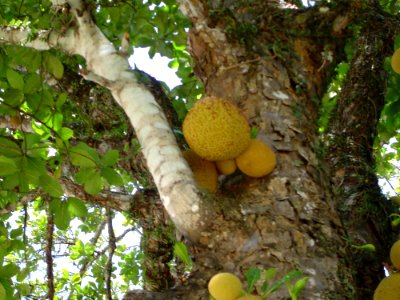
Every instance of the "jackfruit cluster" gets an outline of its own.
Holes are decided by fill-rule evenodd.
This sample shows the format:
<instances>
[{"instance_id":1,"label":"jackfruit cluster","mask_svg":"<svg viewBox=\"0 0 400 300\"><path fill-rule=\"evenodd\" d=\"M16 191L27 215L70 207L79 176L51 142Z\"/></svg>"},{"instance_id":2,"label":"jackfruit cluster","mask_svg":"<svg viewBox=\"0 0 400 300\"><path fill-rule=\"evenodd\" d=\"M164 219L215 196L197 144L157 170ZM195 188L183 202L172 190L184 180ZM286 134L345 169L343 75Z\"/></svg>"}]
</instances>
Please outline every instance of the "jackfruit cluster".
<instances>
[{"instance_id":1,"label":"jackfruit cluster","mask_svg":"<svg viewBox=\"0 0 400 300\"><path fill-rule=\"evenodd\" d=\"M392 273L391 275L381 280L374 293L373 300L400 300L400 273ZM400 269L400 239L392 245L390 252L390 259L393 266L395 268L399 271Z\"/></svg>"},{"instance_id":2,"label":"jackfruit cluster","mask_svg":"<svg viewBox=\"0 0 400 300\"><path fill-rule=\"evenodd\" d=\"M238 169L245 174L251 177L262 177L267 175L272 172L276 165L276 158L275 154L271 148L260 140L252 140L250 137L250 128L245 118L237 107L226 100L216 97L206 97L195 104L193 108L189 111L183 123L182 128L183 134L191 150L190 154L186 154L185 157L191 167L195 177L199 185L209 191L216 191L218 183L218 174L217 178L209 165L212 164L220 174L229 175L234 173ZM194 155L197 155L195 164L194 161ZM207 160L209 164L205 164Z\"/></svg>"}]
</instances>

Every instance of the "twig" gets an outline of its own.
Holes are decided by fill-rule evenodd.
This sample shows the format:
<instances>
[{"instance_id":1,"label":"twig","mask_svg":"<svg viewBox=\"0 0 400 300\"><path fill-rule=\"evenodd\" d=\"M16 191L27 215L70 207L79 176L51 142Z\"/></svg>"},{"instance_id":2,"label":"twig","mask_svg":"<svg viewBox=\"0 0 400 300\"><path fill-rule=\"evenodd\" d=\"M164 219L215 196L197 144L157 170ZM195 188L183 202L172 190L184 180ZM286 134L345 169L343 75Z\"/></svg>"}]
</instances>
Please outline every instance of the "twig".
<instances>
[{"instance_id":1,"label":"twig","mask_svg":"<svg viewBox=\"0 0 400 300\"><path fill-rule=\"evenodd\" d=\"M111 292L112 284L111 280L112 276L112 260L116 247L116 239L115 234L113 228L112 219L113 221L113 214L111 209L107 208L107 213L108 233L109 237L108 248L109 256L108 254L108 259L106 265L105 282L106 280L106 299L108 300L112 300L112 290Z\"/></svg>"},{"instance_id":2,"label":"twig","mask_svg":"<svg viewBox=\"0 0 400 300\"><path fill-rule=\"evenodd\" d=\"M46 246L45 250L46 254L47 274L47 287L48 285L47 299L51 300L54 299L55 293L54 283L53 264L52 251L53 243L54 221L52 212L50 210L50 205L48 200L47 202L47 207L46 211L47 217L47 225Z\"/></svg>"}]
</instances>

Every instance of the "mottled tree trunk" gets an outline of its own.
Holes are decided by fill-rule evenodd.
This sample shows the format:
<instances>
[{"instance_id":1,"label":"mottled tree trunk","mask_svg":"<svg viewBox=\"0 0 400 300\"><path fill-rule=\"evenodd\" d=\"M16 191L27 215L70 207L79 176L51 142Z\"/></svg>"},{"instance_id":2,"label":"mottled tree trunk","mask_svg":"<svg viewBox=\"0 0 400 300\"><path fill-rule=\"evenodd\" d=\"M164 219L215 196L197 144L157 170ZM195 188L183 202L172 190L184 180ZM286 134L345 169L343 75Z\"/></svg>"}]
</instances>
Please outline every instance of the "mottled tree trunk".
<instances>
[{"instance_id":1,"label":"mottled tree trunk","mask_svg":"<svg viewBox=\"0 0 400 300\"><path fill-rule=\"evenodd\" d=\"M232 272L242 277L249 267L277 268L281 275L296 268L311 278L308 284L300 299L369 299L381 272L380 264L387 250L389 230L382 198L373 169L372 143L383 100L384 79L382 74L384 51L379 51L379 46L393 35L385 25L370 32L358 42L359 52L353 62L351 71L331 126L331 139L329 161L319 154L318 115L322 96L333 73L333 69L343 58L344 39L348 33L349 24L359 22L355 17L377 9L358 1L346 1L333 7L323 6L300 12L281 8L264 0L241 4L234 1L220 1L180 0L181 10L194 22L189 34L189 48L195 62L195 73L204 82L206 95L223 97L236 104L243 112L252 126L258 129L260 138L270 145L278 155L278 165L270 176L260 179L251 179L242 175L235 175L224 179L216 198L221 209L210 234L204 234L194 249L194 270L186 285L178 288L179 292L168 294L168 299L208 299L207 283L211 276L220 271ZM377 255L355 252L350 246L373 242L381 253ZM268 299L286 299L289 295L283 289ZM363 28L376 26L377 18L367 20ZM372 39L381 29L388 33L379 39ZM366 210L360 213L357 209L358 205L365 205ZM166 299L161 296L153 295L153 299ZM372 204L373 212L367 209ZM362 78L371 79L364 83ZM368 190L370 197L364 197Z\"/></svg>"}]
</instances>

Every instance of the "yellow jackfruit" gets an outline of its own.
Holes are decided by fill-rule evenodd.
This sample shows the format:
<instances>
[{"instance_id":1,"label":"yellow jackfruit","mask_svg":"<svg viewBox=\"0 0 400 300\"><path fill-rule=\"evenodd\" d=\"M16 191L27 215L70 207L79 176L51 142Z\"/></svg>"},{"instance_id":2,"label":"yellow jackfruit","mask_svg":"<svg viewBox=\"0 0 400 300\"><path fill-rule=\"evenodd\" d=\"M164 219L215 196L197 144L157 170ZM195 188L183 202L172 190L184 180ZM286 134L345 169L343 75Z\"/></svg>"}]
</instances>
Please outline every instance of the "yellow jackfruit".
<instances>
[{"instance_id":1,"label":"yellow jackfruit","mask_svg":"<svg viewBox=\"0 0 400 300\"><path fill-rule=\"evenodd\" d=\"M260 140L252 139L250 144L248 148L240 155L236 159L236 163L239 169L245 174L252 177L262 177L272 172L276 165L276 156L272 149L267 145Z\"/></svg>"},{"instance_id":2,"label":"yellow jackfruit","mask_svg":"<svg viewBox=\"0 0 400 300\"><path fill-rule=\"evenodd\" d=\"M390 252L390 259L392 263L393 266L400 270L400 240L397 240L392 246Z\"/></svg>"},{"instance_id":3,"label":"yellow jackfruit","mask_svg":"<svg viewBox=\"0 0 400 300\"><path fill-rule=\"evenodd\" d=\"M381 280L374 293L373 300L400 300L400 274L393 274Z\"/></svg>"},{"instance_id":4,"label":"yellow jackfruit","mask_svg":"<svg viewBox=\"0 0 400 300\"><path fill-rule=\"evenodd\" d=\"M243 152L249 144L250 140L250 128L246 120L236 106L223 99L215 97L206 97L196 103L192 109L188 113L184 120L182 127L184 136L191 149L203 158L212 161L233 159Z\"/></svg>"},{"instance_id":5,"label":"yellow jackfruit","mask_svg":"<svg viewBox=\"0 0 400 300\"><path fill-rule=\"evenodd\" d=\"M391 60L391 64L392 68L396 73L400 74L400 48L396 50L392 56Z\"/></svg>"},{"instance_id":6,"label":"yellow jackfruit","mask_svg":"<svg viewBox=\"0 0 400 300\"><path fill-rule=\"evenodd\" d=\"M224 160L216 161L216 166L218 170L221 174L228 175L233 174L236 170L237 167L234 159L230 159L228 160Z\"/></svg>"},{"instance_id":7,"label":"yellow jackfruit","mask_svg":"<svg viewBox=\"0 0 400 300\"><path fill-rule=\"evenodd\" d=\"M208 286L209 293L217 300L236 300L242 293L242 287L241 282L238 277L230 273L225 272L223 273L219 273L213 276L210 280Z\"/></svg>"},{"instance_id":8,"label":"yellow jackfruit","mask_svg":"<svg viewBox=\"0 0 400 300\"><path fill-rule=\"evenodd\" d=\"M214 162L211 162L201 158L193 151L190 149L183 152L183 155L192 170L195 179L198 185L202 188L211 192L216 192L218 187L218 173Z\"/></svg>"}]
</instances>

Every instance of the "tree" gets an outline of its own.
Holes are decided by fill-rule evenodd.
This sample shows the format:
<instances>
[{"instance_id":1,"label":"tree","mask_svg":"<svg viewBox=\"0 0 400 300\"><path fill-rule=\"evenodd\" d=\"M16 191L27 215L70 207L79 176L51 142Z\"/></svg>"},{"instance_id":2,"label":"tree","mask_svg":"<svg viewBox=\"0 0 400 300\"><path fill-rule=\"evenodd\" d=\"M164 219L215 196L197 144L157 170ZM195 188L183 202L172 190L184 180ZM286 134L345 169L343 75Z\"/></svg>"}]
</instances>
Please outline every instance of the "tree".
<instances>
[{"instance_id":1,"label":"tree","mask_svg":"<svg viewBox=\"0 0 400 300\"><path fill-rule=\"evenodd\" d=\"M320 1L308 7L300 1L204 1L200 0L132 1L27 1L2 1L0 13L0 100L0 184L3 216L1 226L2 235L0 281L8 299L43 297L54 298L56 293L68 293L70 299L97 299L101 294L112 300L120 287L127 289L133 278L139 278L135 264L138 253L118 248L113 225L114 212L122 212L143 230L142 243L144 290L126 291L125 299L208 299L207 282L216 272L229 271L244 279L246 270L276 268L281 276L295 269L310 278L301 295L305 299L368 299L384 274L382 266L394 237L389 216L396 209L381 195L376 172L388 166L387 155L375 162L374 149L397 135L396 113L391 109L398 104L395 90L400 80L387 65L400 27L396 16L400 3L388 0ZM272 174L258 180L238 173L222 178L217 194L206 193L197 187L190 169L180 153L185 141L179 133L180 123L188 110L202 93L224 98L239 107L260 139L272 146L278 157L278 165ZM184 83L172 91L141 71L131 69L127 61L131 46L150 46L151 55L157 52L172 58ZM69 254L79 259L79 273L53 274L55 245L59 242L72 245ZM46 285L24 283L41 257L31 245L43 242L47 269ZM86 242L70 234L74 218L81 218L85 222L79 229L94 232L91 241ZM178 230L192 257L189 277L185 277L185 265L173 259L174 253L184 259L186 248L173 237ZM113 255L121 256L125 286L113 281ZM41 212L47 213L38 219L32 241L27 235L28 219ZM96 249L100 234L107 224L109 244L103 249ZM22 206L25 212L17 223L22 229L14 228L10 219ZM82 282L94 256L97 260L90 273L96 281ZM284 299L288 292L282 288L273 294L272 299ZM371 243L377 251L365 251Z\"/></svg>"}]
</instances>

